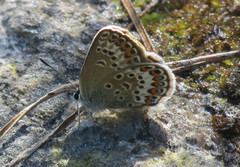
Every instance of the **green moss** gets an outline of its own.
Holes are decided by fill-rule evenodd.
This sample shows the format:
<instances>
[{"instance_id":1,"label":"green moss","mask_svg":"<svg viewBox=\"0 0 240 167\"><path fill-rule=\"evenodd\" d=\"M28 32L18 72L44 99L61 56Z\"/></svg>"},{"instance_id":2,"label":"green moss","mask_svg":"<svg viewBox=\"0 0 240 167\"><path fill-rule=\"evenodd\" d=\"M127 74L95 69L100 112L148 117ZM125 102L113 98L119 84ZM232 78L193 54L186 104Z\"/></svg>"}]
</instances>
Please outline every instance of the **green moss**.
<instances>
[{"instance_id":1,"label":"green moss","mask_svg":"<svg viewBox=\"0 0 240 167\"><path fill-rule=\"evenodd\" d=\"M165 18L158 19L152 19L151 26L156 27L157 31L152 30L156 35L159 40L159 44L158 48L160 53L164 56L165 60L170 61L187 58L191 58L203 55L207 55L212 53L221 52L232 50L240 49L240 43L239 39L240 35L240 19L237 17L228 17L228 19L221 19L222 13L228 10L234 3L232 0L227 1L215 0L204 1L190 0L180 8L170 11L164 13L164 9L160 11ZM215 87L214 90L218 92L222 88L226 86L230 72L237 67L233 60L227 60L219 64L212 64L197 72L201 75L197 78L202 82L192 82L197 84L191 84L189 85L196 87L203 85L207 87ZM174 3L172 0L170 3ZM167 5L171 7L171 4ZM214 80L215 84L212 83Z\"/></svg>"},{"instance_id":2,"label":"green moss","mask_svg":"<svg viewBox=\"0 0 240 167\"><path fill-rule=\"evenodd\" d=\"M207 79L207 81L215 81L216 80L216 76L208 76Z\"/></svg>"},{"instance_id":3,"label":"green moss","mask_svg":"<svg viewBox=\"0 0 240 167\"><path fill-rule=\"evenodd\" d=\"M229 59L221 62L223 63L228 66L229 66L233 65L231 60Z\"/></svg>"},{"instance_id":4,"label":"green moss","mask_svg":"<svg viewBox=\"0 0 240 167\"><path fill-rule=\"evenodd\" d=\"M62 153L61 149L54 147L51 151L53 155L54 159L60 160L61 158L62 160Z\"/></svg>"},{"instance_id":5,"label":"green moss","mask_svg":"<svg viewBox=\"0 0 240 167\"><path fill-rule=\"evenodd\" d=\"M146 26L150 25L150 26L155 23L159 22L166 17L166 13L161 12L155 13L157 12L152 12L154 13L146 14L141 18L141 20L144 26Z\"/></svg>"},{"instance_id":6,"label":"green moss","mask_svg":"<svg viewBox=\"0 0 240 167\"><path fill-rule=\"evenodd\" d=\"M198 87L197 86L195 83L191 83L190 86L194 88Z\"/></svg>"},{"instance_id":7,"label":"green moss","mask_svg":"<svg viewBox=\"0 0 240 167\"><path fill-rule=\"evenodd\" d=\"M108 162L107 156L100 151L96 151L88 154L86 154L80 159L71 159L71 162L70 160L67 166L72 167L88 167L105 166L111 166L112 163L110 162L113 160L109 160Z\"/></svg>"},{"instance_id":8,"label":"green moss","mask_svg":"<svg viewBox=\"0 0 240 167\"><path fill-rule=\"evenodd\" d=\"M182 59L198 57L198 56L227 51L240 49L240 20L238 15L230 14L224 16L223 13L227 11L239 2L239 0L229 0L225 1L221 0L206 0L202 1L196 0L181 1L169 0L167 3L159 4L148 13L144 15L141 19L146 29L151 33L154 38L158 40L158 44L155 45L157 51L167 62ZM197 72L200 76L190 79L189 83L195 83L191 86L204 90L203 87L207 87L211 90L214 90L216 93L227 87L228 78L233 69L237 68L236 60L226 60L219 64L212 64L198 68ZM138 1L134 1L134 5L142 7L148 5L149 1L147 0L140 0Z\"/></svg>"},{"instance_id":9,"label":"green moss","mask_svg":"<svg viewBox=\"0 0 240 167\"><path fill-rule=\"evenodd\" d=\"M57 114L55 108L51 108L48 107L44 108L38 111L37 113L37 117L43 120L47 120ZM61 106L64 107L64 104L59 104L54 107L59 107L60 109Z\"/></svg>"},{"instance_id":10,"label":"green moss","mask_svg":"<svg viewBox=\"0 0 240 167\"><path fill-rule=\"evenodd\" d=\"M18 78L19 76L19 75L16 64L12 63L8 63L8 64L0 66L0 80L4 74L4 73L8 73L6 74L5 75L9 76L9 75L15 78Z\"/></svg>"},{"instance_id":11,"label":"green moss","mask_svg":"<svg viewBox=\"0 0 240 167\"><path fill-rule=\"evenodd\" d=\"M126 16L126 12L123 8L123 6L121 2L122 1L116 0L111 0L117 7L117 9L115 9L116 15L117 13L119 17L125 17Z\"/></svg>"},{"instance_id":12,"label":"green moss","mask_svg":"<svg viewBox=\"0 0 240 167\"><path fill-rule=\"evenodd\" d=\"M165 56L165 58L169 59L180 60L180 57L178 56Z\"/></svg>"},{"instance_id":13,"label":"green moss","mask_svg":"<svg viewBox=\"0 0 240 167\"><path fill-rule=\"evenodd\" d=\"M144 6L146 6L144 5L150 2L150 0L134 0L133 2L134 6L140 6L138 7Z\"/></svg>"},{"instance_id":14,"label":"green moss","mask_svg":"<svg viewBox=\"0 0 240 167\"><path fill-rule=\"evenodd\" d=\"M150 158L144 162L145 163L140 165L147 167L154 166L163 166L161 167L174 166L181 167L192 166L199 167L203 165L200 165L199 158L202 160L204 159L207 163L208 160L208 164L211 164L211 161L214 161L214 157L207 153L202 153L200 156L202 157L198 157L198 155L192 155L190 153L182 151L176 152L166 151L165 154L161 155L161 157L157 157L157 154L154 158ZM214 163L215 165L218 164L220 165L222 163L218 162L220 163Z\"/></svg>"},{"instance_id":15,"label":"green moss","mask_svg":"<svg viewBox=\"0 0 240 167\"><path fill-rule=\"evenodd\" d=\"M223 101L222 99L220 103L225 104L227 103L227 99L223 99Z\"/></svg>"},{"instance_id":16,"label":"green moss","mask_svg":"<svg viewBox=\"0 0 240 167\"><path fill-rule=\"evenodd\" d=\"M7 68L10 70L8 70L12 75L17 76L18 76L18 73L16 65L12 63L8 63L10 64L7 64Z\"/></svg>"}]
</instances>

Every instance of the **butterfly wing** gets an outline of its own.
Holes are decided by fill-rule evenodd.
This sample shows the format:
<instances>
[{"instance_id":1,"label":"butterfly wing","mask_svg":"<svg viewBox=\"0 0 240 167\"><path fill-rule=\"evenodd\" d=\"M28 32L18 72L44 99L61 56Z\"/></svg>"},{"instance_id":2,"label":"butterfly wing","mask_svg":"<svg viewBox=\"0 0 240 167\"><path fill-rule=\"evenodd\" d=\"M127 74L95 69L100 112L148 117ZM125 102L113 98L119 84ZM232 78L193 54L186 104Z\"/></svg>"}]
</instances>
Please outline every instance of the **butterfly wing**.
<instances>
[{"instance_id":1,"label":"butterfly wing","mask_svg":"<svg viewBox=\"0 0 240 167\"><path fill-rule=\"evenodd\" d=\"M154 63L140 63L126 67L103 78L90 94L88 101L91 102L87 104L89 108L93 109L118 108L134 107L147 106L154 106L162 102L170 97L174 91L175 87L175 79L174 75L168 66L160 64Z\"/></svg>"},{"instance_id":2,"label":"butterfly wing","mask_svg":"<svg viewBox=\"0 0 240 167\"><path fill-rule=\"evenodd\" d=\"M120 27L111 25L103 28L98 32L94 38L90 48L87 55L83 68L80 75L80 88L81 96L84 100L89 98L92 88L97 86L103 77L111 75L111 74L134 64L144 62L155 62L164 63L163 59L151 52L147 52L141 43L134 39L134 38L127 30Z\"/></svg>"}]
</instances>

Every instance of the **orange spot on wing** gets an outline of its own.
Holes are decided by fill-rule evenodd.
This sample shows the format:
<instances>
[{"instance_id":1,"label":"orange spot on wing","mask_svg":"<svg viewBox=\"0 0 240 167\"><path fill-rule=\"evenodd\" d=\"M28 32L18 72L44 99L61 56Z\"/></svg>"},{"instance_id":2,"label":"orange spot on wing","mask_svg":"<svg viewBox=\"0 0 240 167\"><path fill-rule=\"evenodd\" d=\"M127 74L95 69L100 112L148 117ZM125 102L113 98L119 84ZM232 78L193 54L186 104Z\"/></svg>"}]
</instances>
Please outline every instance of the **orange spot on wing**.
<instances>
[{"instance_id":1,"label":"orange spot on wing","mask_svg":"<svg viewBox=\"0 0 240 167\"><path fill-rule=\"evenodd\" d=\"M157 100L157 97L152 95L148 96L147 95L147 99L145 101L148 106L152 106L157 104L159 100Z\"/></svg>"},{"instance_id":2,"label":"orange spot on wing","mask_svg":"<svg viewBox=\"0 0 240 167\"><path fill-rule=\"evenodd\" d=\"M157 88L153 88L147 91L153 95L159 96L163 91L163 89L159 87L155 87Z\"/></svg>"},{"instance_id":3,"label":"orange spot on wing","mask_svg":"<svg viewBox=\"0 0 240 167\"><path fill-rule=\"evenodd\" d=\"M145 66L147 67L141 67L140 70L144 72L147 71L151 70L153 68L149 67Z\"/></svg>"}]
</instances>

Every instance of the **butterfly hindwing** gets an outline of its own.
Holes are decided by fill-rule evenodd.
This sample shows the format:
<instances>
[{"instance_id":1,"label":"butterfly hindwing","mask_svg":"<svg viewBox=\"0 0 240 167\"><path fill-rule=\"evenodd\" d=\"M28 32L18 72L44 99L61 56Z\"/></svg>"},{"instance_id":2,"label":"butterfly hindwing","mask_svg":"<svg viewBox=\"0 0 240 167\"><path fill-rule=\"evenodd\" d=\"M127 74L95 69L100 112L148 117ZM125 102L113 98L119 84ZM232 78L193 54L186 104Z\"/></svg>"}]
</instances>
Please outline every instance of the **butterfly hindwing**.
<instances>
[{"instance_id":1,"label":"butterfly hindwing","mask_svg":"<svg viewBox=\"0 0 240 167\"><path fill-rule=\"evenodd\" d=\"M99 103L93 104L94 105L101 109L106 108L124 108L129 107L152 106L156 105L169 97L170 97L174 90L175 83L175 79L173 74L166 65L163 65L155 63L143 63L139 64L135 64L113 73L106 77L102 79L102 80L92 93L89 98Z\"/></svg>"}]
</instances>

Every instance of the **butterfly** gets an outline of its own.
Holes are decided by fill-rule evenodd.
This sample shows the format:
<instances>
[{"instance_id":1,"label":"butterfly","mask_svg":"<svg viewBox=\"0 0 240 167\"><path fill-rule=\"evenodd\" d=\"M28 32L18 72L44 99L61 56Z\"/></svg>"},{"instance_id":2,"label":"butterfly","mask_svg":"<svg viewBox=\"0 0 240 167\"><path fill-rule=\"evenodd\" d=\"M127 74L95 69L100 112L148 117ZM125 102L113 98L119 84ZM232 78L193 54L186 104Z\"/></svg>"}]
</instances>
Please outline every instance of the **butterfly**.
<instances>
[{"instance_id":1,"label":"butterfly","mask_svg":"<svg viewBox=\"0 0 240 167\"><path fill-rule=\"evenodd\" d=\"M155 53L146 51L143 45L132 36L129 31L118 26L111 25L103 28L97 33L92 42L90 47L81 72L79 82L79 99L82 105L87 109L93 111L97 110L122 108L155 106L170 98L175 89L175 77L171 69L167 66L162 58Z\"/></svg>"}]
</instances>

